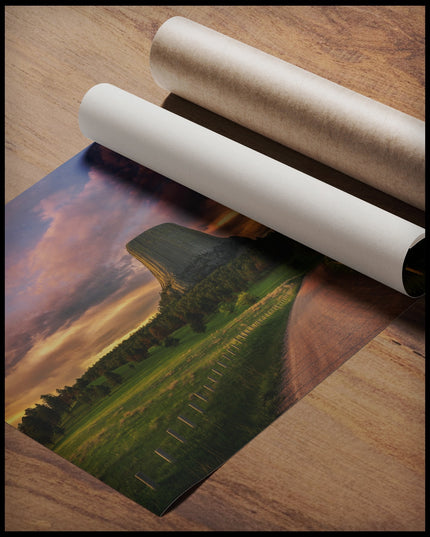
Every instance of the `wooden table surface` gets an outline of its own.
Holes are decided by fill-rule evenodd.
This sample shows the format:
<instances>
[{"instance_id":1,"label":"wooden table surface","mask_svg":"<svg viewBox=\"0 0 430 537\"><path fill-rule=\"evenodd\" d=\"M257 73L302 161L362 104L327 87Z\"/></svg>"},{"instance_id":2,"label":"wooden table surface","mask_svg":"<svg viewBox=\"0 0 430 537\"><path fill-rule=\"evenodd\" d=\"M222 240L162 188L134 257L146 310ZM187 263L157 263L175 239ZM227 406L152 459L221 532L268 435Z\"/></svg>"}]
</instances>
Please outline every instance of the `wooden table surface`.
<instances>
[{"instance_id":1,"label":"wooden table surface","mask_svg":"<svg viewBox=\"0 0 430 537\"><path fill-rule=\"evenodd\" d=\"M424 530L424 304L422 299L239 452L161 519L6 424L6 465L5 500L6 530L96 531L201 530ZM424 6L39 6L7 6L5 10L6 202L19 194L91 143L80 133L77 118L79 103L85 92L95 83L110 82L152 102L170 108L241 141L306 168L310 160L278 147L194 106L171 97L154 83L149 68L149 49L157 28L169 17L180 14L419 118L424 120ZM352 181L350 190L413 221L423 223L422 213ZM334 182L348 179L323 170L321 179Z\"/></svg>"}]
</instances>

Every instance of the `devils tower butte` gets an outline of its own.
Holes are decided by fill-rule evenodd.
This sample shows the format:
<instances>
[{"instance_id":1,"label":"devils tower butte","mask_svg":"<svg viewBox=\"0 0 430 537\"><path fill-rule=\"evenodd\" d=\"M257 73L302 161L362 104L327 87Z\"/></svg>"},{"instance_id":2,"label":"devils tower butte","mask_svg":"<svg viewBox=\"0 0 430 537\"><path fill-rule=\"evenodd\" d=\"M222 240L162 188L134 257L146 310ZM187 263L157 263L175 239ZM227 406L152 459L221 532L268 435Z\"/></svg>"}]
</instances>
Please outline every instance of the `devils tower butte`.
<instances>
[{"instance_id":1,"label":"devils tower butte","mask_svg":"<svg viewBox=\"0 0 430 537\"><path fill-rule=\"evenodd\" d=\"M220 238L195 230L171 223L164 223L149 229L139 235L126 244L126 250L144 264L158 280L162 289L171 288L182 292L186 291L208 275L218 267L227 263L239 254L243 248L243 242L235 238Z\"/></svg>"}]
</instances>

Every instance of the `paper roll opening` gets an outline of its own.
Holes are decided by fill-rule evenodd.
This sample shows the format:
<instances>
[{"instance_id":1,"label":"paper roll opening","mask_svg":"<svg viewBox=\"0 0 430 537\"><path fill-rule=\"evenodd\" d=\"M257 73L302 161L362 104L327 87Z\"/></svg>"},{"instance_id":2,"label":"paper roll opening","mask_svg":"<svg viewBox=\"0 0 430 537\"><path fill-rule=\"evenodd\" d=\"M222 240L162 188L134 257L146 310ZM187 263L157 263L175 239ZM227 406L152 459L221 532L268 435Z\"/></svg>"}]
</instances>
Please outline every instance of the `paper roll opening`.
<instances>
[{"instance_id":1,"label":"paper roll opening","mask_svg":"<svg viewBox=\"0 0 430 537\"><path fill-rule=\"evenodd\" d=\"M424 294L425 290L425 239L423 239L409 249L404 261L402 276L405 290L410 297L418 297Z\"/></svg>"}]
</instances>

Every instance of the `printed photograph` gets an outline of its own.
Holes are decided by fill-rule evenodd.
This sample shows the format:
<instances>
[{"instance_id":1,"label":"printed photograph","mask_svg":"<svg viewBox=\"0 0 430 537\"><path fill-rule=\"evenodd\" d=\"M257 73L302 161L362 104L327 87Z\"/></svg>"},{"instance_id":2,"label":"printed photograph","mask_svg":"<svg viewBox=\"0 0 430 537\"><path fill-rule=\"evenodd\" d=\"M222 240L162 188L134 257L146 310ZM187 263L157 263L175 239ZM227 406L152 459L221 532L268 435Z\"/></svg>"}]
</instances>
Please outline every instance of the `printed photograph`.
<instances>
[{"instance_id":1,"label":"printed photograph","mask_svg":"<svg viewBox=\"0 0 430 537\"><path fill-rule=\"evenodd\" d=\"M326 257L97 144L93 144L5 206L5 396L6 422L158 515L165 513L184 493L202 481L386 327L412 300Z\"/></svg>"}]
</instances>

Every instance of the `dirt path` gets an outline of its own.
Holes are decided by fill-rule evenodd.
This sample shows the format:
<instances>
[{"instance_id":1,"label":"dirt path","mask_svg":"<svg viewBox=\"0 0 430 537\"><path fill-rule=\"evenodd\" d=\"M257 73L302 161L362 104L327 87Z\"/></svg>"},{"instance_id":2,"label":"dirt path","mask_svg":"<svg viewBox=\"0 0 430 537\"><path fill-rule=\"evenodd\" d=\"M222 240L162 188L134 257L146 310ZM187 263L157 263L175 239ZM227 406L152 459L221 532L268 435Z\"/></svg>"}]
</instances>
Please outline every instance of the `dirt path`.
<instances>
[{"instance_id":1,"label":"dirt path","mask_svg":"<svg viewBox=\"0 0 430 537\"><path fill-rule=\"evenodd\" d=\"M285 339L283 387L283 401L281 411L285 410L300 399L379 333L413 301L409 298L356 272L334 265L322 263L313 272L306 276L294 304L289 319Z\"/></svg>"}]
</instances>

